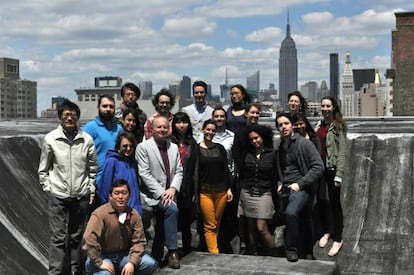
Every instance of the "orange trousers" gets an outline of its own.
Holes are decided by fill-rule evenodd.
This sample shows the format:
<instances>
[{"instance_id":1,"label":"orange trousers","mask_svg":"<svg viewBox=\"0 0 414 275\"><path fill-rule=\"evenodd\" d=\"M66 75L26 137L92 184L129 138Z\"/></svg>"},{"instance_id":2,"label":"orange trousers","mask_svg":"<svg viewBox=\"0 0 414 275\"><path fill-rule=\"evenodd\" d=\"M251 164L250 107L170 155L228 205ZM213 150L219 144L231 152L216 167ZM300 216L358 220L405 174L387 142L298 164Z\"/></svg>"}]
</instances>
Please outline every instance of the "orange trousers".
<instances>
[{"instance_id":1,"label":"orange trousers","mask_svg":"<svg viewBox=\"0 0 414 275\"><path fill-rule=\"evenodd\" d=\"M219 232L221 218L223 214L226 205L227 199L227 191L217 193L200 193L200 205L202 216L203 216L204 234L207 246L210 253L217 254L219 253L218 244L217 240Z\"/></svg>"}]
</instances>

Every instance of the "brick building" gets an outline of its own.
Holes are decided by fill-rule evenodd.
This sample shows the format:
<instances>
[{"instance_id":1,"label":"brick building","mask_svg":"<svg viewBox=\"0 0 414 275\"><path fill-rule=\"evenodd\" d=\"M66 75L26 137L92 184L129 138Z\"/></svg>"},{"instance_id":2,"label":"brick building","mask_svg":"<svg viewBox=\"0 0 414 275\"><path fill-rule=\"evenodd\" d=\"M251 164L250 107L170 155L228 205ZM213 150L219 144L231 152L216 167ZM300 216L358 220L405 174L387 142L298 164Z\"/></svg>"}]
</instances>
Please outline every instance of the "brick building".
<instances>
[{"instance_id":1,"label":"brick building","mask_svg":"<svg viewBox=\"0 0 414 275\"><path fill-rule=\"evenodd\" d=\"M400 12L395 13L396 19L396 29L392 31L392 64L391 66L395 73L395 77L393 81L393 116L414 116L414 33L414 12Z\"/></svg>"}]
</instances>

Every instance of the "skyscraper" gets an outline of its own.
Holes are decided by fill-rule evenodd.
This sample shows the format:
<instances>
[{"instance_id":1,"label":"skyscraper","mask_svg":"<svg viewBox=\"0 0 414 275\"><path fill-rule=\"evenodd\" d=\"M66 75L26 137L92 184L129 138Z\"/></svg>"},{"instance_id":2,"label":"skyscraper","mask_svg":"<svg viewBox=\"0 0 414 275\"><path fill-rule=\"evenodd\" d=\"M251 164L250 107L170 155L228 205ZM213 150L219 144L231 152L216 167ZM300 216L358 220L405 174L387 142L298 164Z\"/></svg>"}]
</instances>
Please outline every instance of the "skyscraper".
<instances>
[{"instance_id":1,"label":"skyscraper","mask_svg":"<svg viewBox=\"0 0 414 275\"><path fill-rule=\"evenodd\" d=\"M249 75L246 79L246 88L247 92L251 97L253 99L257 99L259 91L260 91L260 71L256 71L255 73L250 76Z\"/></svg>"},{"instance_id":2,"label":"skyscraper","mask_svg":"<svg viewBox=\"0 0 414 275\"><path fill-rule=\"evenodd\" d=\"M287 95L292 92L297 90L298 84L297 54L295 43L290 34L289 13L287 19L286 36L281 44L279 58L279 99L282 109L287 110Z\"/></svg>"},{"instance_id":3,"label":"skyscraper","mask_svg":"<svg viewBox=\"0 0 414 275\"><path fill-rule=\"evenodd\" d=\"M352 67L350 53L351 52L347 51L346 56L345 68L344 69L342 85L342 95L343 99L342 104L342 111L344 116L357 116L357 96L354 87L354 83Z\"/></svg>"},{"instance_id":4,"label":"skyscraper","mask_svg":"<svg viewBox=\"0 0 414 275\"><path fill-rule=\"evenodd\" d=\"M319 96L317 101L318 103L321 99L322 98L329 95L329 90L328 88L325 80L322 80L320 87L320 96Z\"/></svg>"},{"instance_id":5,"label":"skyscraper","mask_svg":"<svg viewBox=\"0 0 414 275\"><path fill-rule=\"evenodd\" d=\"M141 91L141 99L151 99L152 95L152 81L150 80L141 80L143 81L139 81L139 87Z\"/></svg>"},{"instance_id":6,"label":"skyscraper","mask_svg":"<svg viewBox=\"0 0 414 275\"><path fill-rule=\"evenodd\" d=\"M230 89L232 85L229 84L228 79L228 71L226 66L226 72L225 83L220 85L220 97L223 105L230 104L231 104L230 93Z\"/></svg>"},{"instance_id":7,"label":"skyscraper","mask_svg":"<svg viewBox=\"0 0 414 275\"><path fill-rule=\"evenodd\" d=\"M339 103L339 68L338 53L331 53L330 56L330 96L334 97Z\"/></svg>"}]
</instances>

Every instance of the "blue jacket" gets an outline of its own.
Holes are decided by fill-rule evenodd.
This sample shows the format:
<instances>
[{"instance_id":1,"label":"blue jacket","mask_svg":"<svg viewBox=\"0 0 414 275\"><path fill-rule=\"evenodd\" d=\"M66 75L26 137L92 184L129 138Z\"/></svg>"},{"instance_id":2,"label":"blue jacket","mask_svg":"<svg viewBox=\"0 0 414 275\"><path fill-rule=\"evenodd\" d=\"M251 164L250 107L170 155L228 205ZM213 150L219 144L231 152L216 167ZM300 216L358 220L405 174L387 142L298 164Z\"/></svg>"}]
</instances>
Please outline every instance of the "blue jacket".
<instances>
[{"instance_id":1,"label":"blue jacket","mask_svg":"<svg viewBox=\"0 0 414 275\"><path fill-rule=\"evenodd\" d=\"M123 179L128 181L130 189L130 198L128 204L131 207L135 209L142 215L142 210L140 196L140 191L137 173L137 164L133 156L131 158L127 158L115 151L111 150L107 152L107 156L105 162L103 166L103 171L102 176L100 180L97 185L97 194L100 200L101 204L108 202L109 198L109 192L111 183L115 180L119 179Z\"/></svg>"}]
</instances>

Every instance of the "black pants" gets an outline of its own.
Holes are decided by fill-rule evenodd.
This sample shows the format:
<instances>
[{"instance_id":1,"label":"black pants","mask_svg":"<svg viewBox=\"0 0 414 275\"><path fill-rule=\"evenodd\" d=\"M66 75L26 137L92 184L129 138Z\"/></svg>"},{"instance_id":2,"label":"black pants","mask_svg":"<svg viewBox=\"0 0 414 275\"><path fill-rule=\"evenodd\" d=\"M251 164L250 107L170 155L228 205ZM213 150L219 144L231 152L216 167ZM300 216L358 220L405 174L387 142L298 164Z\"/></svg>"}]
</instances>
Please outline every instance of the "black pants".
<instances>
[{"instance_id":1,"label":"black pants","mask_svg":"<svg viewBox=\"0 0 414 275\"><path fill-rule=\"evenodd\" d=\"M343 223L343 213L340 199L340 195L341 187L336 187L334 182L333 180L328 182L327 183L329 199L329 204L331 209L332 217L331 232L330 237L333 241L337 241L338 242L342 241Z\"/></svg>"}]
</instances>

